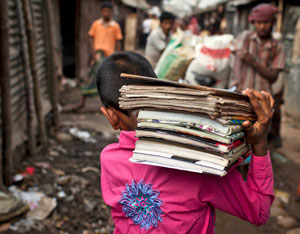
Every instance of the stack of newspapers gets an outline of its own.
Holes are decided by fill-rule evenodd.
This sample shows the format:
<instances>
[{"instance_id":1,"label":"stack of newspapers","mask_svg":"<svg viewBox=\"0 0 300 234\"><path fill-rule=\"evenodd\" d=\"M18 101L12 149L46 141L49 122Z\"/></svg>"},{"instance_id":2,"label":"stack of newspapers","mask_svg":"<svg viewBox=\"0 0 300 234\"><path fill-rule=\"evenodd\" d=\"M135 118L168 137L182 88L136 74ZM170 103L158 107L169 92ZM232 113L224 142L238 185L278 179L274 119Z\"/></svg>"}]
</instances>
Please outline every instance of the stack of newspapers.
<instances>
[{"instance_id":1,"label":"stack of newspapers","mask_svg":"<svg viewBox=\"0 0 300 234\"><path fill-rule=\"evenodd\" d=\"M139 137L134 151L130 160L131 162L171 168L201 173L207 173L222 176L226 175L227 171L236 163L241 161L249 155L249 147L245 141L241 123L246 120L254 121L256 116L250 103L248 97L227 91L199 86L188 85L131 75L125 74L120 75L125 79L135 79L139 80L138 84L121 86L119 102L120 108L127 110L139 109L138 120L138 125L136 129L136 137Z\"/></svg>"}]
</instances>

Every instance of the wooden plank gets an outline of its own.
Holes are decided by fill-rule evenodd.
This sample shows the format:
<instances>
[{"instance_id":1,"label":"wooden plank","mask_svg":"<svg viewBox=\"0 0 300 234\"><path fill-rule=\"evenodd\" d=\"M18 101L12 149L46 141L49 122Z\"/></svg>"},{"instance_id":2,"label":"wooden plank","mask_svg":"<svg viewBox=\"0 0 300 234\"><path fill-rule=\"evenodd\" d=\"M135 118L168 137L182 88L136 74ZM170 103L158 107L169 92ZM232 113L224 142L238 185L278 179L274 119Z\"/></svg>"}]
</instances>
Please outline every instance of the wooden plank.
<instances>
[{"instance_id":1,"label":"wooden plank","mask_svg":"<svg viewBox=\"0 0 300 234\"><path fill-rule=\"evenodd\" d=\"M48 59L48 65L47 63L49 78L49 82L46 83L46 87L48 87L47 83L51 84L49 86L49 92L53 113L53 118L54 132L58 131L59 125L59 119L58 102L59 96L58 89L59 91L58 82L58 68L57 70L58 66L59 68L58 61L55 60L55 47L56 49L55 40L57 31L56 30L56 24L54 12L55 12L54 5L52 4L54 4L52 0L45 0L46 19L46 24L44 25L47 30L46 31L47 38L49 38L47 45L47 51L49 56Z\"/></svg>"},{"instance_id":2,"label":"wooden plank","mask_svg":"<svg viewBox=\"0 0 300 234\"><path fill-rule=\"evenodd\" d=\"M12 160L12 126L11 109L9 75L9 58L9 39L8 6L9 1L5 1L1 0L0 3L0 33L1 37L0 44L0 76L1 98L1 107L2 111L1 115L2 121L2 154L0 160L0 188L3 188L3 180L5 185L10 185L12 181L12 171L13 167Z\"/></svg>"},{"instance_id":3,"label":"wooden plank","mask_svg":"<svg viewBox=\"0 0 300 234\"><path fill-rule=\"evenodd\" d=\"M136 42L137 24L137 14L130 14L126 17L125 30L125 38L124 49L127 51L134 51L136 46Z\"/></svg>"},{"instance_id":4,"label":"wooden plank","mask_svg":"<svg viewBox=\"0 0 300 234\"><path fill-rule=\"evenodd\" d=\"M38 78L36 64L37 66L36 51L35 30L33 26L32 18L31 17L30 4L29 0L22 0L23 8L23 12L25 21L26 35L28 39L29 50L29 54L31 65L31 70L34 86L34 99L36 112L38 121L39 131L39 137L40 141L43 146L46 146L47 142L47 138L44 119L43 106L41 98L41 94L39 82Z\"/></svg>"},{"instance_id":5,"label":"wooden plank","mask_svg":"<svg viewBox=\"0 0 300 234\"><path fill-rule=\"evenodd\" d=\"M278 12L277 17L276 28L276 32L280 32L282 31L282 27L283 13L283 0L279 0L278 5Z\"/></svg>"}]
</instances>

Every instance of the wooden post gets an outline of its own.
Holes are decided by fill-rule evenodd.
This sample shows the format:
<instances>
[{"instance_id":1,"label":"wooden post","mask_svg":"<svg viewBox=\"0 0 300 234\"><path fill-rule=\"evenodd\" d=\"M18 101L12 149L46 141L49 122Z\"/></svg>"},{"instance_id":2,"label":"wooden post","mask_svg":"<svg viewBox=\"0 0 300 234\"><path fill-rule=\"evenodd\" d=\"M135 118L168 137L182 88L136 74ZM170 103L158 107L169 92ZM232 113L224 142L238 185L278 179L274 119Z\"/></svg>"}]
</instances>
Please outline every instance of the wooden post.
<instances>
[{"instance_id":1,"label":"wooden post","mask_svg":"<svg viewBox=\"0 0 300 234\"><path fill-rule=\"evenodd\" d=\"M34 98L37 117L38 121L39 129L39 136L42 146L45 146L47 143L47 138L44 120L43 109L41 97L40 88L37 70L36 46L35 31L33 26L32 17L30 9L30 5L29 0L22 0L23 9L25 22L25 26L27 34L29 49L29 54L31 65L31 70L33 79L34 89Z\"/></svg>"},{"instance_id":2,"label":"wooden post","mask_svg":"<svg viewBox=\"0 0 300 234\"><path fill-rule=\"evenodd\" d=\"M19 19L21 25L20 30L22 41L22 49L24 57L23 59L25 78L26 97L27 113L27 117L28 139L28 149L30 156L35 156L36 152L36 142L34 120L35 111L34 110L33 95L31 81L32 83L32 76L30 68L30 63L26 55L28 55L27 46L27 40L25 40L26 36L26 34L25 30L22 26L23 24L24 26L24 19L20 16ZM21 2L20 1L16 1L18 13L19 15L23 15L22 10Z\"/></svg>"},{"instance_id":3,"label":"wooden post","mask_svg":"<svg viewBox=\"0 0 300 234\"><path fill-rule=\"evenodd\" d=\"M2 132L2 152L3 158L0 154L0 187L3 187L3 180L6 185L10 185L12 181L12 168L13 170L12 161L12 127L11 104L10 88L9 65L9 31L8 6L7 1L2 0L0 3L0 33L1 37L0 44L0 75L1 97L1 103L2 113L1 111L2 124L1 128Z\"/></svg>"},{"instance_id":4,"label":"wooden post","mask_svg":"<svg viewBox=\"0 0 300 234\"><path fill-rule=\"evenodd\" d=\"M276 26L276 32L281 32L282 28L283 8L283 0L279 0L278 7L278 12Z\"/></svg>"},{"instance_id":5,"label":"wooden post","mask_svg":"<svg viewBox=\"0 0 300 234\"><path fill-rule=\"evenodd\" d=\"M57 31L56 28L56 22L54 14L53 0L47 0L45 1L46 11L46 25L47 39L48 37L47 43L48 63L48 69L50 85L50 98L52 106L53 116L53 121L55 133L58 130L59 126L59 120L58 101L59 97L58 76L58 61L55 60L56 57L55 53L56 43L56 37L55 35Z\"/></svg>"},{"instance_id":6,"label":"wooden post","mask_svg":"<svg viewBox=\"0 0 300 234\"><path fill-rule=\"evenodd\" d=\"M134 51L135 49L137 37L136 38L137 30L137 14L133 13L132 14L128 14L126 17L125 26L125 37L124 50L129 51Z\"/></svg>"}]
</instances>

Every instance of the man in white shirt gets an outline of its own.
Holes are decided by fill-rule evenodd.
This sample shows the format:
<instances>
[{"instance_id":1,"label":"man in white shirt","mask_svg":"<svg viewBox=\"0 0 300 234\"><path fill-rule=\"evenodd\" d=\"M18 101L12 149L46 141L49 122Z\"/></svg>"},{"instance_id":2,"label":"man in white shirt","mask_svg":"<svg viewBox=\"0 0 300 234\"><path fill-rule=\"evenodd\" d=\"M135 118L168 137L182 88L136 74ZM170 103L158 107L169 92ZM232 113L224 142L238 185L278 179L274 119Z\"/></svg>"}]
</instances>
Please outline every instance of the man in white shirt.
<instances>
[{"instance_id":1,"label":"man in white shirt","mask_svg":"<svg viewBox=\"0 0 300 234\"><path fill-rule=\"evenodd\" d=\"M148 59L151 64L153 68L155 68L157 61L158 63L159 58L163 51L166 47L169 41L171 32L174 24L175 17L172 13L164 12L160 17L160 27L159 27L151 32L147 39L147 41L145 53L145 57Z\"/></svg>"}]
</instances>

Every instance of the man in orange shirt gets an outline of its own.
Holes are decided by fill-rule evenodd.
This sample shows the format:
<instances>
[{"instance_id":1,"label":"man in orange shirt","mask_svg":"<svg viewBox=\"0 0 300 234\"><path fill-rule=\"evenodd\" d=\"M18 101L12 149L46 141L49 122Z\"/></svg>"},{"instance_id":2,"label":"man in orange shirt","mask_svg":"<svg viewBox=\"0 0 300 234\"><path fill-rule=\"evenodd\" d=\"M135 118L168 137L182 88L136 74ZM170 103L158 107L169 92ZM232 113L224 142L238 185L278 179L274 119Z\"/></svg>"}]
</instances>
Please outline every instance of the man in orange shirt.
<instances>
[{"instance_id":1,"label":"man in orange shirt","mask_svg":"<svg viewBox=\"0 0 300 234\"><path fill-rule=\"evenodd\" d=\"M85 103L86 97L96 95L97 91L95 83L96 71L101 62L104 58L109 56L115 52L121 50L121 41L123 37L121 30L120 25L112 19L113 7L111 2L106 1L101 4L101 11L100 9L101 18L94 21L88 33L90 37L91 56L92 58L91 63L91 67L88 74L88 85L81 87L82 95L81 100L77 104L70 108L65 109L67 112L68 110L73 111L84 107Z\"/></svg>"},{"instance_id":2,"label":"man in orange shirt","mask_svg":"<svg viewBox=\"0 0 300 234\"><path fill-rule=\"evenodd\" d=\"M112 19L112 4L109 2L104 2L101 6L101 18L93 22L93 23L88 33L90 37L90 42L93 54L93 58L97 61L99 60L99 56L97 56L97 52L101 51L105 57L110 56L115 50L120 52L121 48L121 41L123 37L121 32L120 25Z\"/></svg>"}]
</instances>

